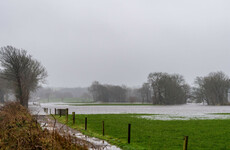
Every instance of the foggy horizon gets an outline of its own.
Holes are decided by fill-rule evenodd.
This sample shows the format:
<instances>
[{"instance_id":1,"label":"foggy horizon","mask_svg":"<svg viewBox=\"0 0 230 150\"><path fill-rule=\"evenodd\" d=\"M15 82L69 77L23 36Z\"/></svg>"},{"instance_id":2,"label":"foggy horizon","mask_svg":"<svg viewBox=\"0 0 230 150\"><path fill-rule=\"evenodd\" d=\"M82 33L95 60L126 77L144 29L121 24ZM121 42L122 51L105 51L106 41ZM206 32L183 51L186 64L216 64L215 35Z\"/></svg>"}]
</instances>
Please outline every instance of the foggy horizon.
<instances>
[{"instance_id":1,"label":"foggy horizon","mask_svg":"<svg viewBox=\"0 0 230 150\"><path fill-rule=\"evenodd\" d=\"M80 0L74 1L46 0L34 1L24 0L18 1L16 0L0 1L0 47L10 45L20 49L24 49L42 64L47 69L48 75L46 87L87 87L91 85L93 81L98 81L103 84L125 85L129 87L140 87L147 79L149 73L156 72L165 72L171 74L175 73L183 75L187 83L191 85L197 76L206 76L211 72L222 71L230 77L230 71L229 67L230 61L230 15L230 1L224 0L185 1L181 0L172 1L168 0L161 1L113 0L109 1L103 0L96 1Z\"/></svg>"}]
</instances>

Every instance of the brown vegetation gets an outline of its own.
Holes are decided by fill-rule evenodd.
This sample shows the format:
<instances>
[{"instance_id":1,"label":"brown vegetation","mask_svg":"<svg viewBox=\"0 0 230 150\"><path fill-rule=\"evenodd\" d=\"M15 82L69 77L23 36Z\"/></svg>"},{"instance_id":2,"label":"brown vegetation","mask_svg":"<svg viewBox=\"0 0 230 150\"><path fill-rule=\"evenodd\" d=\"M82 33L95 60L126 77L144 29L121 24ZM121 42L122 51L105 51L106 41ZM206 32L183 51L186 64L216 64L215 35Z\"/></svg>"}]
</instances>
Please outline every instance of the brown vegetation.
<instances>
[{"instance_id":1,"label":"brown vegetation","mask_svg":"<svg viewBox=\"0 0 230 150\"><path fill-rule=\"evenodd\" d=\"M56 131L52 132L52 133L47 130L42 130L42 129L35 119L31 116L26 108L22 106L18 103L8 103L0 109L0 149L55 149L59 150L63 149L74 150L76 149L81 150L87 149L86 147L80 146L73 143L73 138L70 136L62 136L58 133Z\"/></svg>"}]
</instances>

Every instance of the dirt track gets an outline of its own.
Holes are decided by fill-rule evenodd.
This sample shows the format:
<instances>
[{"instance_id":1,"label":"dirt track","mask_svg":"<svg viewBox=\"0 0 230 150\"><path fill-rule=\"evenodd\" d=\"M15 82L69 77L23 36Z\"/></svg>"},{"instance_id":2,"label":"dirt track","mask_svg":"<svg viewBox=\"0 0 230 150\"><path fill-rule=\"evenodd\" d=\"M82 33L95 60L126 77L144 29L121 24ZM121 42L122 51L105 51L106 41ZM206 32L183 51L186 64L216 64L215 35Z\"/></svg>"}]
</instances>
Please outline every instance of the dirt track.
<instances>
[{"instance_id":1,"label":"dirt track","mask_svg":"<svg viewBox=\"0 0 230 150\"><path fill-rule=\"evenodd\" d=\"M42 127L43 128L45 128L51 131L56 130L62 135L69 135L75 137L75 141L72 142L75 142L81 145L85 145L91 150L119 150L121 149L117 147L109 144L108 142L92 137L87 137L89 136L84 135L80 132L69 127L56 121L52 116L46 115L34 115L36 118L38 122Z\"/></svg>"}]
</instances>

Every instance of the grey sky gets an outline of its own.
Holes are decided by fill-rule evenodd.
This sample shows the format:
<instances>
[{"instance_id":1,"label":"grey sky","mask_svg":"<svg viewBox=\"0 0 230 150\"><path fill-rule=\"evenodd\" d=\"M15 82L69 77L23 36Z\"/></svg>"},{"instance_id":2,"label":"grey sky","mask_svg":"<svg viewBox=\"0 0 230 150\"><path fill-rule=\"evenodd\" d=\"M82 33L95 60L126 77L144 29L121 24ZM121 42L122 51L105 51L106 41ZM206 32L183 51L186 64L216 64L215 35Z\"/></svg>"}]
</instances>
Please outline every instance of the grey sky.
<instances>
[{"instance_id":1,"label":"grey sky","mask_svg":"<svg viewBox=\"0 0 230 150\"><path fill-rule=\"evenodd\" d=\"M118 84L124 84L130 86L135 86L140 85L147 80L147 77L150 72L159 72L178 73L183 74L188 83L192 83L196 76L206 76L209 72L221 70L230 76L230 0L80 0L39 0L35 1L31 0L0 0L0 46L12 45L16 47L25 49L37 59L46 67L49 74L48 81L48 86L69 87L84 86L88 86L95 80L103 83Z\"/></svg>"}]
</instances>

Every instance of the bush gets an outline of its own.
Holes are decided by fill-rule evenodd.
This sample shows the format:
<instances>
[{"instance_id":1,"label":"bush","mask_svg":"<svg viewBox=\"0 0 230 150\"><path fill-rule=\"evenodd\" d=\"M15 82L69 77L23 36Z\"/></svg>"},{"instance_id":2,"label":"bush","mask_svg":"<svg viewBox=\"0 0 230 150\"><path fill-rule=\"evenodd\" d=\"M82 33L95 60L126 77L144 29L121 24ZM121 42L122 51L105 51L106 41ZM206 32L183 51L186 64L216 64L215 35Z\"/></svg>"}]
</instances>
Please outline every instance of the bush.
<instances>
[{"instance_id":1,"label":"bush","mask_svg":"<svg viewBox=\"0 0 230 150\"><path fill-rule=\"evenodd\" d=\"M87 148L82 146L77 145L72 142L74 140L69 136L62 136L56 131L52 132L52 133L47 130L43 130L37 122L30 114L26 108L22 106L18 103L6 103L0 110L0 149L59 149L57 150L65 149L72 150L74 149L83 150Z\"/></svg>"}]
</instances>

